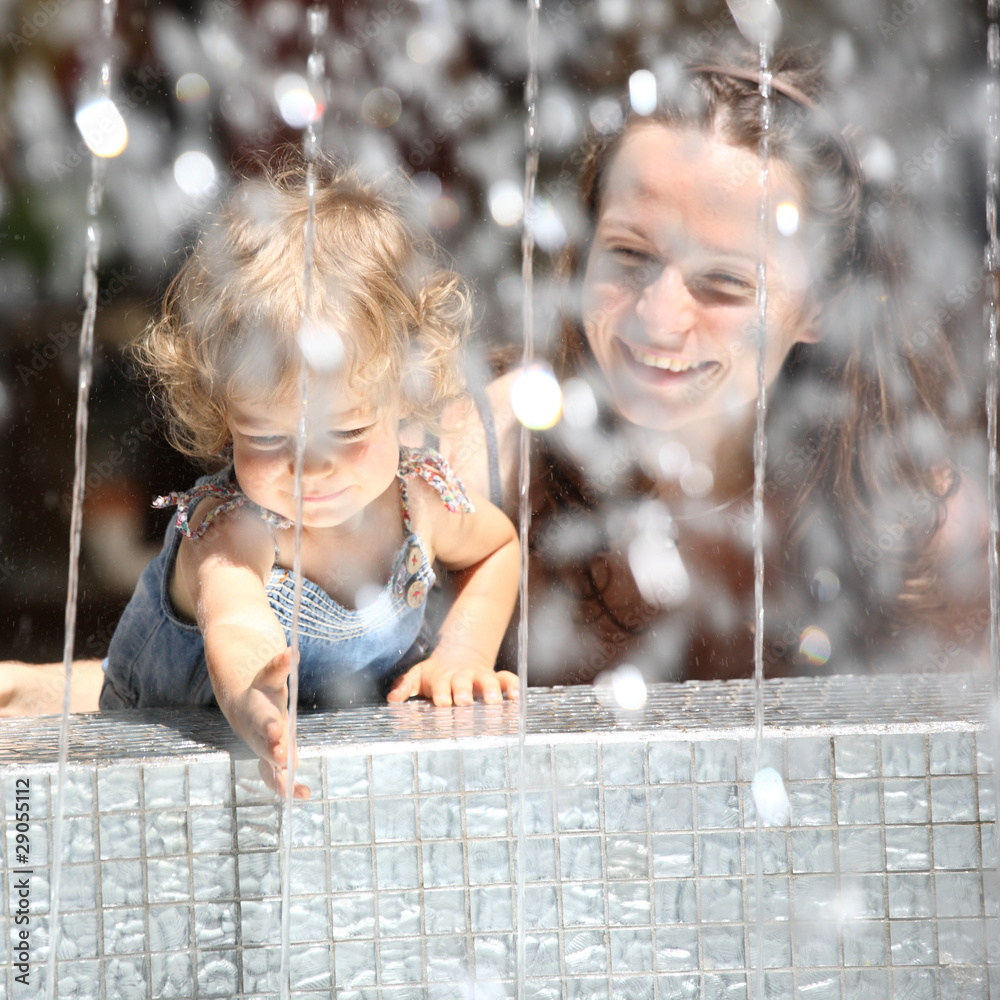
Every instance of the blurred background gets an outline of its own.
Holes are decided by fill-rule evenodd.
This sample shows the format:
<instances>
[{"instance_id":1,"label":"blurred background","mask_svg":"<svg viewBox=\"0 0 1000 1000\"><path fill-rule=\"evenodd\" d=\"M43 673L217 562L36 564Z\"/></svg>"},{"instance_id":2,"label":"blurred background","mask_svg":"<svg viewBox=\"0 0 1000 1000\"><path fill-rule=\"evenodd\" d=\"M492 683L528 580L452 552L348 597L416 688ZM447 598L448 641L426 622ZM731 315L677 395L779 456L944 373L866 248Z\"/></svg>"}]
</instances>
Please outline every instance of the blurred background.
<instances>
[{"instance_id":1,"label":"blurred background","mask_svg":"<svg viewBox=\"0 0 1000 1000\"><path fill-rule=\"evenodd\" d=\"M644 67L665 81L736 29L722 0L542 0L539 47L541 164L535 205L523 206L524 84L527 69L526 6L507 0L351 0L329 6L324 147L377 175L400 169L415 181L416 211L477 288L481 354L521 341L521 220L530 218L538 248L538 327L543 352L553 326L551 272L554 259L584 228L576 200L576 151L586 128L612 120L632 73ZM170 514L150 509L151 496L189 485L194 473L162 440L142 386L130 371L124 349L143 328L203 216L226 192L250 158L301 140L293 97L302 90L309 47L305 4L291 0L216 0L144 3L123 1L118 6L113 55L113 93L129 131L126 149L108 162L85 503L77 656L102 656L138 574L158 546ZM99 4L93 0L6 0L0 11L0 658L50 661L62 655L81 293L90 155L72 118L82 96L95 83ZM886 208L897 210L916 279L910 285L915 313L948 328L968 379L962 408L982 405L985 76L986 4L969 0L782 0L783 44L812 44L827 57L836 117L855 131L868 177L879 185Z\"/></svg>"}]
</instances>

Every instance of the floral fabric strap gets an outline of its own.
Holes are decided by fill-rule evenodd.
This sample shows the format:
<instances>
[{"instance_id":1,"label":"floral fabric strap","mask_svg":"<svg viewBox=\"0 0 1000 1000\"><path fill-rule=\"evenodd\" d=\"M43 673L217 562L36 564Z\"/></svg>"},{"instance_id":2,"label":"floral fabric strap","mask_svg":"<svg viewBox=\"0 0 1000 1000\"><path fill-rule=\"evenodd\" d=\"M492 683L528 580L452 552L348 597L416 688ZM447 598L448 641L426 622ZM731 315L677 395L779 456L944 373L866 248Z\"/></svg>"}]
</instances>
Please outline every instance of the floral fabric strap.
<instances>
[{"instance_id":1,"label":"floral fabric strap","mask_svg":"<svg viewBox=\"0 0 1000 1000\"><path fill-rule=\"evenodd\" d=\"M429 484L436 492L448 511L455 513L474 513L475 509L462 482L444 457L434 448L414 448L402 447L397 475L400 480L404 521L408 533L411 529L405 483L407 479L418 476Z\"/></svg>"},{"instance_id":2,"label":"floral fabric strap","mask_svg":"<svg viewBox=\"0 0 1000 1000\"><path fill-rule=\"evenodd\" d=\"M254 503L233 483L207 482L183 492L173 492L153 499L154 508L177 507L176 528L187 538L200 538L217 517L244 505L254 511L269 525L283 529L293 527L292 521ZM397 471L403 503L403 517L407 531L411 531L405 483L406 479L418 476L426 481L436 492L447 509L454 513L473 513L475 509L462 482L441 454L432 448L410 448L402 447ZM205 497L224 501L209 513L194 530L190 525L190 510Z\"/></svg>"},{"instance_id":3,"label":"floral fabric strap","mask_svg":"<svg viewBox=\"0 0 1000 1000\"><path fill-rule=\"evenodd\" d=\"M246 506L255 511L266 523L279 528L287 528L292 526L292 522L271 511L261 507L251 501L234 483L205 483L183 492L174 492L154 498L152 506L156 508L177 507L176 528L187 538L200 538L217 517L241 506ZM195 530L190 527L190 509L204 498L222 499L223 503L210 511Z\"/></svg>"}]
</instances>

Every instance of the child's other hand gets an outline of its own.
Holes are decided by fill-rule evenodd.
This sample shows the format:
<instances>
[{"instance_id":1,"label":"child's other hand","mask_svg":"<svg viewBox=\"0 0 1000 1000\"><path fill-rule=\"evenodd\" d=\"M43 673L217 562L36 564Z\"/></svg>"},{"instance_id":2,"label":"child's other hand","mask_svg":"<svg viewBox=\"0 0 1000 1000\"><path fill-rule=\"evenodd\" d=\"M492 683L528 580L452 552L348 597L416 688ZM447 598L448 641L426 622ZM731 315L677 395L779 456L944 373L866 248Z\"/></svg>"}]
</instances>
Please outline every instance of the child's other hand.
<instances>
[{"instance_id":1,"label":"child's other hand","mask_svg":"<svg viewBox=\"0 0 1000 1000\"><path fill-rule=\"evenodd\" d=\"M230 718L233 727L259 758L259 773L268 787L282 797L286 795L288 766L287 727L288 722L287 709L288 693L287 682L291 665L291 650L287 649L272 658L257 674L236 710L239 715L239 725L236 719ZM309 799L310 789L303 784L295 783L294 796L300 799Z\"/></svg>"},{"instance_id":2,"label":"child's other hand","mask_svg":"<svg viewBox=\"0 0 1000 1000\"><path fill-rule=\"evenodd\" d=\"M501 703L505 694L510 699L518 698L518 677L509 671L496 671L487 664L471 665L467 661L457 662L431 654L430 658L416 665L396 680L387 695L387 702L403 702L414 696L426 697L437 706L470 705L477 695L486 703Z\"/></svg>"}]
</instances>

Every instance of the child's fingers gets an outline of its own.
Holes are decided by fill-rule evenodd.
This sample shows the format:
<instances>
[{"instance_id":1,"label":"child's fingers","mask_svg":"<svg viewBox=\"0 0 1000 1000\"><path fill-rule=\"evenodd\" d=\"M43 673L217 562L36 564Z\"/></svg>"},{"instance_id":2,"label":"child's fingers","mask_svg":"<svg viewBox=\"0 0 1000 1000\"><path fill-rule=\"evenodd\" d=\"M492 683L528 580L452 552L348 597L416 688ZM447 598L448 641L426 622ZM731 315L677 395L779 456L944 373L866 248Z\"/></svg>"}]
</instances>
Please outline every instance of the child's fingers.
<instances>
[{"instance_id":1,"label":"child's fingers","mask_svg":"<svg viewBox=\"0 0 1000 1000\"><path fill-rule=\"evenodd\" d=\"M445 706L453 704L457 706L471 705L474 699L473 694L473 676L466 672L459 672L449 677L445 676L435 681L432 699L435 705Z\"/></svg>"},{"instance_id":2,"label":"child's fingers","mask_svg":"<svg viewBox=\"0 0 1000 1000\"><path fill-rule=\"evenodd\" d=\"M259 774L269 789L275 792L279 797L284 798L287 793L287 768L274 766L264 759L260 759L258 765ZM311 792L307 785L296 782L294 788L293 796L298 799L305 800L310 798Z\"/></svg>"},{"instance_id":3,"label":"child's fingers","mask_svg":"<svg viewBox=\"0 0 1000 1000\"><path fill-rule=\"evenodd\" d=\"M258 673L254 681L254 686L269 694L277 694L286 686L291 667L291 658L292 652L290 648L286 649L272 658Z\"/></svg>"},{"instance_id":4,"label":"child's fingers","mask_svg":"<svg viewBox=\"0 0 1000 1000\"><path fill-rule=\"evenodd\" d=\"M519 680L517 675L509 671L503 670L495 673L496 678L501 692L511 699L516 699L519 695Z\"/></svg>"},{"instance_id":5,"label":"child's fingers","mask_svg":"<svg viewBox=\"0 0 1000 1000\"><path fill-rule=\"evenodd\" d=\"M386 696L388 702L393 703L404 702L415 695L419 694L421 689L421 665L417 664L395 680Z\"/></svg>"}]
</instances>

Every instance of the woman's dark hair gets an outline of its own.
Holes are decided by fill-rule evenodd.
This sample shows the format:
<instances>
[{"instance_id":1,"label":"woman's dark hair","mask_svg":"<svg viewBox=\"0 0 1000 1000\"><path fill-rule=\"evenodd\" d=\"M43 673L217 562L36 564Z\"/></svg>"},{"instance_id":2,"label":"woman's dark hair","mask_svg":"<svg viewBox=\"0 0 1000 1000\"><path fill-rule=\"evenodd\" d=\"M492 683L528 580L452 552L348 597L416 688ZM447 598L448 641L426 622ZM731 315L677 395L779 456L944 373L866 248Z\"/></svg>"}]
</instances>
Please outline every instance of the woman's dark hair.
<instances>
[{"instance_id":1,"label":"woman's dark hair","mask_svg":"<svg viewBox=\"0 0 1000 1000\"><path fill-rule=\"evenodd\" d=\"M947 450L953 420L948 412L949 394L958 381L952 354L943 334L922 325L918 345L900 307L903 256L888 249L891 234L861 171L853 145L822 108L825 93L821 60L814 50L804 49L774 53L769 156L790 167L804 192L800 230L813 262L810 302L819 317L821 341L793 347L769 396L771 454L794 448L811 457L796 480L781 552L788 568L800 571L804 541L817 517L849 547L844 566L888 628L939 604L929 543L942 520L945 501L957 485L957 472ZM625 135L634 129L662 126L710 131L727 143L757 152L762 133L756 54L745 50L703 54L649 116L626 109L614 134L592 134L586 145L579 178L592 233L600 213L606 175ZM536 511L596 507L596 500L578 467L550 434L540 445ZM553 362L560 379L585 372L594 366L578 315L567 308ZM568 251L559 268L567 279L581 272L590 246Z\"/></svg>"}]
</instances>

